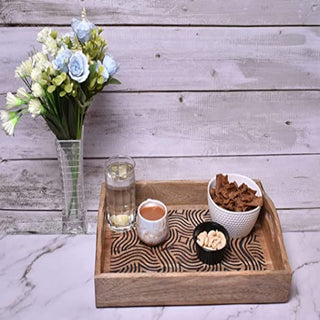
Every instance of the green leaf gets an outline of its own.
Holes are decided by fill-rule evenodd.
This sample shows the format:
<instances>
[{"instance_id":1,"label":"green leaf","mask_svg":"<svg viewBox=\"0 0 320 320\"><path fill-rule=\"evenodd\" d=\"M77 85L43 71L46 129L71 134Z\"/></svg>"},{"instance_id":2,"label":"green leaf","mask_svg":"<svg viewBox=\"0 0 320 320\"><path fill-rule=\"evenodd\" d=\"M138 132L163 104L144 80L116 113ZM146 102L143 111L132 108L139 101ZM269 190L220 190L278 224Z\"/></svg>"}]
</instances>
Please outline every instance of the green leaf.
<instances>
[{"instance_id":1,"label":"green leaf","mask_svg":"<svg viewBox=\"0 0 320 320\"><path fill-rule=\"evenodd\" d=\"M48 92L51 93L55 91L56 90L56 86L54 85L50 85L47 89Z\"/></svg>"},{"instance_id":2,"label":"green leaf","mask_svg":"<svg viewBox=\"0 0 320 320\"><path fill-rule=\"evenodd\" d=\"M51 35L52 38L55 39L57 38L58 32L53 30L50 35Z\"/></svg>"},{"instance_id":3,"label":"green leaf","mask_svg":"<svg viewBox=\"0 0 320 320\"><path fill-rule=\"evenodd\" d=\"M97 63L92 63L94 64L90 65L89 69L90 73L89 78L92 78L96 72L96 69Z\"/></svg>"},{"instance_id":4,"label":"green leaf","mask_svg":"<svg viewBox=\"0 0 320 320\"><path fill-rule=\"evenodd\" d=\"M108 81L108 84L121 84L121 82L115 78L110 77Z\"/></svg>"},{"instance_id":5,"label":"green leaf","mask_svg":"<svg viewBox=\"0 0 320 320\"><path fill-rule=\"evenodd\" d=\"M53 110L54 109L56 112L55 104L56 106L55 102L54 95L55 94L48 92L48 89L46 94L47 102L48 103L43 103L45 107L50 108L51 106Z\"/></svg>"}]
</instances>

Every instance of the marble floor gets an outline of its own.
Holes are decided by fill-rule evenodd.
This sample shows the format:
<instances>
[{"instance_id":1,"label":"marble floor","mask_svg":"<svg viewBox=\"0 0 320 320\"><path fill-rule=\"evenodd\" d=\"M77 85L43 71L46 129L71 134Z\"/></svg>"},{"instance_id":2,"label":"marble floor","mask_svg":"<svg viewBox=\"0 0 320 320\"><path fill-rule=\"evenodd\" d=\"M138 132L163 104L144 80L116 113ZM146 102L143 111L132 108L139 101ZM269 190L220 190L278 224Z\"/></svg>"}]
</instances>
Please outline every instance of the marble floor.
<instances>
[{"instance_id":1,"label":"marble floor","mask_svg":"<svg viewBox=\"0 0 320 320\"><path fill-rule=\"evenodd\" d=\"M0 243L0 319L10 320L49 319L70 320L91 319L111 319L115 320L132 319L181 319L187 320L222 319L301 319L305 320L320 319L320 232L293 232L284 234L285 244L293 274L290 301L282 304L197 306L181 307L108 308L102 309L95 309L94 291L95 235L72 236L56 235L2 235Z\"/></svg>"}]
</instances>

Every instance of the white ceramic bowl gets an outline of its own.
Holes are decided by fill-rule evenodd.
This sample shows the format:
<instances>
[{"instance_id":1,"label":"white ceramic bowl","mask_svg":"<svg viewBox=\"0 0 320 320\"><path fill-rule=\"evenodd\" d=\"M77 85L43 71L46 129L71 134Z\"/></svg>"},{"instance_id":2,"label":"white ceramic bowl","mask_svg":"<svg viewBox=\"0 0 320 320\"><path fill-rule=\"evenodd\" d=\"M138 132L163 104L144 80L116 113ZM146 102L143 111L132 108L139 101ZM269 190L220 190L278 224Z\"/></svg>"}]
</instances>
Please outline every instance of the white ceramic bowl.
<instances>
[{"instance_id":1,"label":"white ceramic bowl","mask_svg":"<svg viewBox=\"0 0 320 320\"><path fill-rule=\"evenodd\" d=\"M210 193L211 187L215 187L216 183L216 178L214 177L209 181L207 190L208 204L212 220L224 226L228 232L230 237L235 238L239 238L247 236L251 231L255 224L260 212L261 208L259 206L249 211L243 212L239 212L231 211L224 209L216 204L212 199ZM238 174L234 174L230 173L232 174L228 174L228 180L231 184L231 182L236 181L239 186L244 183L250 188L257 191L256 196L262 196L262 193L258 185L251 179L245 176Z\"/></svg>"}]
</instances>

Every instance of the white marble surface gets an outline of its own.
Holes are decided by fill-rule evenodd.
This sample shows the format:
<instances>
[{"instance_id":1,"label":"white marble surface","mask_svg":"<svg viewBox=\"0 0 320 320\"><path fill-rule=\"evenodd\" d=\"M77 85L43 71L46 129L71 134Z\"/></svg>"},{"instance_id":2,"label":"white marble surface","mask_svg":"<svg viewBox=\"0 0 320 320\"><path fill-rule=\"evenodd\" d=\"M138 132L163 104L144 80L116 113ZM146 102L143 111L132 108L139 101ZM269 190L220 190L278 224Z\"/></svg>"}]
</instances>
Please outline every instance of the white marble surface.
<instances>
[{"instance_id":1,"label":"white marble surface","mask_svg":"<svg viewBox=\"0 0 320 320\"><path fill-rule=\"evenodd\" d=\"M1 236L0 246L0 319L20 320L37 319L76 319L111 319L115 320L132 319L189 319L229 319L320 319L320 232L284 233L285 244L293 274L290 302L282 304L235 305L172 307L116 308L96 309L94 298L94 281L95 235L76 236L22 235Z\"/></svg>"}]
</instances>

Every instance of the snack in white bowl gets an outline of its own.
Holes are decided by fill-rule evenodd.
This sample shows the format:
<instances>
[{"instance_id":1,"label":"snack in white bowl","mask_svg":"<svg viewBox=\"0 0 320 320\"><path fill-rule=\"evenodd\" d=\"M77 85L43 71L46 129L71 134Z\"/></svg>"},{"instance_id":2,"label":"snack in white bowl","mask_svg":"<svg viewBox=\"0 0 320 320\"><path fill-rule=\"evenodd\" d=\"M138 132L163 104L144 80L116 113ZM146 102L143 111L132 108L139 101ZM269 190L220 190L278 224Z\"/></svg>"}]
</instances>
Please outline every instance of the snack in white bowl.
<instances>
[{"instance_id":1,"label":"snack in white bowl","mask_svg":"<svg viewBox=\"0 0 320 320\"><path fill-rule=\"evenodd\" d=\"M230 236L234 238L239 238L247 236L251 231L255 224L263 204L262 197L262 193L258 185L251 179L245 176L237 174L228 174L226 178L221 174L220 174L210 180L207 191L208 203L212 220L223 225L227 230ZM226 208L230 208L234 210L224 209ZM223 185L229 182L229 185ZM215 189L219 189L217 193Z\"/></svg>"}]
</instances>

